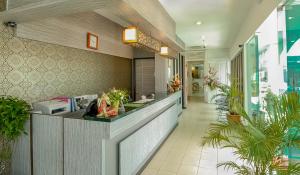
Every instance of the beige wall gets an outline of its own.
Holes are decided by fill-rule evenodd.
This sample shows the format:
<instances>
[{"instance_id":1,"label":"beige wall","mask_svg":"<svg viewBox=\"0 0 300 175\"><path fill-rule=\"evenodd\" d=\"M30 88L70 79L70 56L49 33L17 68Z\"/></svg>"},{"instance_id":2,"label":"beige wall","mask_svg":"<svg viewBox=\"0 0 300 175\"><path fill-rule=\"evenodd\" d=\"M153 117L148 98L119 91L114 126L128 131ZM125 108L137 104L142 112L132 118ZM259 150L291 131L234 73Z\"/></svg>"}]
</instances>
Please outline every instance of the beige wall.
<instances>
[{"instance_id":1,"label":"beige wall","mask_svg":"<svg viewBox=\"0 0 300 175\"><path fill-rule=\"evenodd\" d=\"M42 100L60 95L65 95L70 96L77 95L101 93L112 87L131 88L131 60L124 58L73 48L26 39L15 37L10 29L0 25L0 95L11 95L23 98L29 102L33 102L38 100Z\"/></svg>"},{"instance_id":2,"label":"beige wall","mask_svg":"<svg viewBox=\"0 0 300 175\"><path fill-rule=\"evenodd\" d=\"M237 54L240 49L237 45L243 44L254 34L256 30L278 5L280 1L274 0L265 0L260 3L255 3L255 4L250 11L247 17L248 18L245 18L244 22L241 26L240 31L236 38L235 38L232 46L230 50L230 58L232 58Z\"/></svg>"},{"instance_id":3,"label":"beige wall","mask_svg":"<svg viewBox=\"0 0 300 175\"><path fill-rule=\"evenodd\" d=\"M169 83L168 74L168 59L167 59L163 57L159 54L155 54L155 91L159 93L162 93L167 92L167 83Z\"/></svg>"},{"instance_id":4,"label":"beige wall","mask_svg":"<svg viewBox=\"0 0 300 175\"><path fill-rule=\"evenodd\" d=\"M123 0L126 2L133 8L148 21L159 30L166 35L168 35L171 39L175 41L176 39L176 25L175 21L174 21L163 7L158 0Z\"/></svg>"},{"instance_id":5,"label":"beige wall","mask_svg":"<svg viewBox=\"0 0 300 175\"><path fill-rule=\"evenodd\" d=\"M105 18L94 12L83 12L85 13L80 13L61 17L51 18L25 23L19 23L17 31L17 36L24 38L36 40L45 42L55 44L88 50L86 44L87 32L93 33L99 36L99 50L89 50L92 51L127 58L133 58L133 50L131 46L124 44L122 40L122 36L123 28L119 25Z\"/></svg>"}]
</instances>

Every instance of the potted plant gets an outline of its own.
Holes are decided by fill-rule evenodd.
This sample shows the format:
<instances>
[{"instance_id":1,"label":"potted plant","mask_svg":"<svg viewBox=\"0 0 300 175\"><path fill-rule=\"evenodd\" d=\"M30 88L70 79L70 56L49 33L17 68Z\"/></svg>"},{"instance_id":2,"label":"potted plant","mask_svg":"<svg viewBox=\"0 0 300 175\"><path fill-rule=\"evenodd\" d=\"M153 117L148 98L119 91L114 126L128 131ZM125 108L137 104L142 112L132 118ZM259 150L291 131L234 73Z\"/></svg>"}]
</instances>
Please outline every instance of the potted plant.
<instances>
[{"instance_id":1,"label":"potted plant","mask_svg":"<svg viewBox=\"0 0 300 175\"><path fill-rule=\"evenodd\" d=\"M10 164L12 152L12 150L11 146L16 139L22 134L24 133L24 125L29 118L30 114L30 110L31 108L29 104L25 101L14 97L8 96L1 96L0 99L0 174L9 174L10 170Z\"/></svg>"},{"instance_id":2,"label":"potted plant","mask_svg":"<svg viewBox=\"0 0 300 175\"><path fill-rule=\"evenodd\" d=\"M110 90L108 94L107 94L111 103L111 106L117 109L119 109L120 105L123 106L124 103L127 103L129 98L128 91L120 89L116 89L114 88Z\"/></svg>"},{"instance_id":3,"label":"potted plant","mask_svg":"<svg viewBox=\"0 0 300 175\"><path fill-rule=\"evenodd\" d=\"M237 122L241 122L241 117L239 114L239 110L242 105L243 101L243 94L239 89L238 85L236 81L233 81L231 85L228 90L228 95L227 99L228 103L228 109L227 120Z\"/></svg>"},{"instance_id":4,"label":"potted plant","mask_svg":"<svg viewBox=\"0 0 300 175\"><path fill-rule=\"evenodd\" d=\"M285 149L291 147L295 147L299 148L299 142L300 138L298 133L300 132L300 96L296 93L289 93L272 99L272 103L268 104L270 110L267 110L267 115L261 116L248 116L243 108L239 108L239 113L246 121L244 125L234 122L227 122L221 121L212 124L208 132L203 141L203 145L209 144L214 147L229 148L234 149L233 154L237 156L240 163L237 163L238 161L231 161L218 164L218 167L222 166L225 168L234 170L235 174L246 175L269 175L273 174L282 175L296 175L300 174L300 164L292 161L287 162L284 152ZM288 132L292 127L294 132Z\"/></svg>"},{"instance_id":5,"label":"potted plant","mask_svg":"<svg viewBox=\"0 0 300 175\"><path fill-rule=\"evenodd\" d=\"M241 122L241 117L238 113L239 110L242 105L243 99L243 94L239 89L237 84L236 81L232 81L231 87L227 85L221 84L216 87L219 89L219 93L213 96L212 99L212 100L218 97L223 97L225 101L227 108L226 107L227 113L227 119L228 121Z\"/></svg>"},{"instance_id":6,"label":"potted plant","mask_svg":"<svg viewBox=\"0 0 300 175\"><path fill-rule=\"evenodd\" d=\"M113 117L118 115L119 111L121 112L125 112L124 103L128 103L129 98L128 91L126 90L117 89L113 88L107 94L103 93L102 97L98 99L98 117ZM120 111L119 109L120 107Z\"/></svg>"}]
</instances>

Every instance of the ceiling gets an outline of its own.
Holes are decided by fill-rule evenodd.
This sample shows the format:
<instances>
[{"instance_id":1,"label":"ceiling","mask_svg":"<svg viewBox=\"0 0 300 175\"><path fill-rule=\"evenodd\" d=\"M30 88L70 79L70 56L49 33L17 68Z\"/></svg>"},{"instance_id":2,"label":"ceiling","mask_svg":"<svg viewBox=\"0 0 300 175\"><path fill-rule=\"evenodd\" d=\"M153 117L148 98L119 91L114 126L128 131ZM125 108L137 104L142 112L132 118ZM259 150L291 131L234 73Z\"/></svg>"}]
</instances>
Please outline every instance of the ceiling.
<instances>
[{"instance_id":1,"label":"ceiling","mask_svg":"<svg viewBox=\"0 0 300 175\"><path fill-rule=\"evenodd\" d=\"M263 0L159 0L176 23L177 31L178 36L185 42L186 46L203 46L203 35L205 39L205 43L207 48L230 48L235 38L239 31L239 29L243 22L246 18L250 10L254 3L259 3ZM195 23L200 20L202 23L200 26Z\"/></svg>"}]
</instances>

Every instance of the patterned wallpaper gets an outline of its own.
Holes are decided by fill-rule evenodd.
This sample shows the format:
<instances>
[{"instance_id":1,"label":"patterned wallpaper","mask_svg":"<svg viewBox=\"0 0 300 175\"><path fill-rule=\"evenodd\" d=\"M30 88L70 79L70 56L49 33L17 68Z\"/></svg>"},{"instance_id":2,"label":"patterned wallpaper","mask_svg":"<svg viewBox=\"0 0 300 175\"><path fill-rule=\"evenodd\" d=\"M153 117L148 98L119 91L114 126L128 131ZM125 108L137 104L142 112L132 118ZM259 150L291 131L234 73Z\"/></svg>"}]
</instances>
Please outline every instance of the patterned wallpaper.
<instances>
[{"instance_id":1,"label":"patterned wallpaper","mask_svg":"<svg viewBox=\"0 0 300 175\"><path fill-rule=\"evenodd\" d=\"M33 102L61 95L65 95L70 96L88 94L99 94L113 87L126 88L131 89L131 60L123 58L82 50L51 44L15 37L12 30L0 24L0 95L13 95L24 99L29 102Z\"/></svg>"}]
</instances>

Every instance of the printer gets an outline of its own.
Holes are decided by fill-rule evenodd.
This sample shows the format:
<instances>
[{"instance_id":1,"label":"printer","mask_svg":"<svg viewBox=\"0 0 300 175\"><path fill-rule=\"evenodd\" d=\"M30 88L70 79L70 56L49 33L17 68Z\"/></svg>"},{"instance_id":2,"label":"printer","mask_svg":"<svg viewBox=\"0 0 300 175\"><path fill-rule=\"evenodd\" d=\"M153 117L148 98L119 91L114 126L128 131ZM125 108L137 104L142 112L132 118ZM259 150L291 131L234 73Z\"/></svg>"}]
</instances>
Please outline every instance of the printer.
<instances>
[{"instance_id":1,"label":"printer","mask_svg":"<svg viewBox=\"0 0 300 175\"><path fill-rule=\"evenodd\" d=\"M58 100L52 99L54 100L50 100L36 103L33 104L34 111L38 112L39 110L42 114L49 115L57 115L64 114L70 112L71 112L70 105L70 103L65 101L59 100Z\"/></svg>"}]
</instances>

